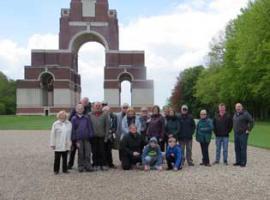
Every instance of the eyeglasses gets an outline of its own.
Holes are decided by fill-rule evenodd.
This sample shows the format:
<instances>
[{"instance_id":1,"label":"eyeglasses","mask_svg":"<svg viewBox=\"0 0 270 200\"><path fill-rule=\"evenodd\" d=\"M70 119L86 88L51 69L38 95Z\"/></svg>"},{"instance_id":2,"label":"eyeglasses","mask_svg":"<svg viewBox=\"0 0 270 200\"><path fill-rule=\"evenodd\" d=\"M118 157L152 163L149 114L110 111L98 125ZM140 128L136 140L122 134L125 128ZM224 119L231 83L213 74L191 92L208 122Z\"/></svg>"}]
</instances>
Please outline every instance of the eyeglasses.
<instances>
[{"instance_id":1,"label":"eyeglasses","mask_svg":"<svg viewBox=\"0 0 270 200\"><path fill-rule=\"evenodd\" d=\"M128 107L121 107L124 109L128 109Z\"/></svg>"},{"instance_id":2,"label":"eyeglasses","mask_svg":"<svg viewBox=\"0 0 270 200\"><path fill-rule=\"evenodd\" d=\"M172 141L168 141L168 143L174 143L176 141L170 140Z\"/></svg>"}]
</instances>

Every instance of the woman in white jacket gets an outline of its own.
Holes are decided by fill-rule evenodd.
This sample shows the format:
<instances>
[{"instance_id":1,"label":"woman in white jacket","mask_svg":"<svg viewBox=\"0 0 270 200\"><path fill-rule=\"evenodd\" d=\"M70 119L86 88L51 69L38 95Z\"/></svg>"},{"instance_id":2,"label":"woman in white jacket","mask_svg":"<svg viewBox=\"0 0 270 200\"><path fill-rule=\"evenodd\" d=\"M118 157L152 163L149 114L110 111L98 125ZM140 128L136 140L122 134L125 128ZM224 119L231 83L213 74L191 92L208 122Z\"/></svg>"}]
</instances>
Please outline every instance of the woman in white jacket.
<instances>
[{"instance_id":1,"label":"woman in white jacket","mask_svg":"<svg viewBox=\"0 0 270 200\"><path fill-rule=\"evenodd\" d=\"M61 156L62 158L62 167L63 173L68 173L67 166L67 155L71 145L71 137L72 125L67 119L67 113L64 111L60 111L57 115L58 120L53 123L50 138L50 145L52 149L53 149L55 153L54 164L54 173L57 174L59 173L60 164Z\"/></svg>"}]
</instances>

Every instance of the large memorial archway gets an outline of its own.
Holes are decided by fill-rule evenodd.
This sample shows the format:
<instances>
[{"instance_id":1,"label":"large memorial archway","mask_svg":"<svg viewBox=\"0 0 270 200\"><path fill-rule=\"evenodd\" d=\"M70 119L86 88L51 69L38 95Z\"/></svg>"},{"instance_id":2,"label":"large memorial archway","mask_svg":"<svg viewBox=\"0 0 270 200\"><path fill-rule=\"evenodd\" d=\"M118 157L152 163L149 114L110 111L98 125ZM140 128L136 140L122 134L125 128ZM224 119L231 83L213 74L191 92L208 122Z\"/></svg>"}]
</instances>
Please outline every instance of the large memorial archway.
<instances>
[{"instance_id":1,"label":"large memorial archway","mask_svg":"<svg viewBox=\"0 0 270 200\"><path fill-rule=\"evenodd\" d=\"M61 10L59 42L59 50L32 50L31 59L31 66L25 66L25 80L17 80L17 114L54 114L60 110L64 109L68 110L80 101L81 95L81 79L78 73L78 52L81 46L86 43L92 41L97 42L103 45L105 49L105 59L106 66L102 66L104 69L104 98L114 110L119 109L120 103L121 81L128 80L131 84L131 97L132 105L136 110L143 106L149 107L154 104L154 98L153 81L146 78L146 72L144 51L119 51L119 34L117 14L116 10L109 10L108 0L71 0L70 8ZM53 90L48 90L44 90L44 85L39 81L43 74L47 74L53 85ZM48 97L48 103L43 101Z\"/></svg>"}]
</instances>

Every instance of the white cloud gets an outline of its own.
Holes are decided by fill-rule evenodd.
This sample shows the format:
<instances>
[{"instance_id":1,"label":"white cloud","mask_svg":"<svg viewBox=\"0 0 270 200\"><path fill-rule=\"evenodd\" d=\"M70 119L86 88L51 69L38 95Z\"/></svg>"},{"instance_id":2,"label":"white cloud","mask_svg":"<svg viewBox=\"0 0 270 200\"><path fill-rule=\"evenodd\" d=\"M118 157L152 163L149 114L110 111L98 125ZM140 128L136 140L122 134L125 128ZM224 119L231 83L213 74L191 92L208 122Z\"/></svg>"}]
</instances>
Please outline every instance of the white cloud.
<instances>
[{"instance_id":1,"label":"white cloud","mask_svg":"<svg viewBox=\"0 0 270 200\"><path fill-rule=\"evenodd\" d=\"M176 80L176 76L184 69L195 65L204 64L206 56L209 50L209 44L212 38L221 30L223 30L228 22L239 14L241 8L247 5L248 0L215 0L211 1L203 0L193 0L177 6L172 12L160 16L144 17L132 22L126 26L120 25L121 41L120 45L122 49L144 49L146 54L146 65L148 69L148 73L150 78L154 79L155 83L155 95L156 103L162 105L170 95Z\"/></svg>"},{"instance_id":2,"label":"white cloud","mask_svg":"<svg viewBox=\"0 0 270 200\"><path fill-rule=\"evenodd\" d=\"M0 71L4 72L9 78L16 79L22 79L24 75L24 66L29 65L30 65L31 59L31 49L56 49L58 44L58 37L57 35L49 34L45 34L43 35L39 34L35 34L29 38L28 42L26 47L22 47L18 46L18 44L13 41L7 39L1 40L0 41Z\"/></svg>"},{"instance_id":3,"label":"white cloud","mask_svg":"<svg viewBox=\"0 0 270 200\"><path fill-rule=\"evenodd\" d=\"M240 12L240 8L247 6L248 0L192 0L180 4L171 11L159 16L146 17L142 17L135 19L127 25L120 25L120 44L121 50L145 50L146 65L148 70L148 78L155 80L155 99L157 104L162 105L170 95L176 80L176 77L180 71L188 67L204 63L204 59L208 52L209 42L219 31L224 29L229 20L235 18ZM34 34L29 40L26 47L20 47L14 41L6 40L0 40L0 70L7 74L12 79L23 78L24 65L30 64L30 57L31 49L57 49L58 45L58 36L53 34ZM79 70L82 75L83 92L83 96L87 95L92 99L96 99L101 100L103 96L103 85L104 49L97 45L85 45L80 51L80 61ZM93 96L89 95L90 92Z\"/></svg>"}]
</instances>

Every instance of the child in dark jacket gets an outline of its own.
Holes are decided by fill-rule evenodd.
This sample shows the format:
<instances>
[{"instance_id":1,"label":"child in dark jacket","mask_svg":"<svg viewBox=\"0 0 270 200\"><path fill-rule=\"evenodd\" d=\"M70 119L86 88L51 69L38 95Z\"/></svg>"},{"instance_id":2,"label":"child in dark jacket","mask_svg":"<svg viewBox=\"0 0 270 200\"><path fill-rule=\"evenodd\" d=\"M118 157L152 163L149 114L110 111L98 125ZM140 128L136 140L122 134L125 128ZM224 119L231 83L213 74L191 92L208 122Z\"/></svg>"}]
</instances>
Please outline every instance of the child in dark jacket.
<instances>
[{"instance_id":1,"label":"child in dark jacket","mask_svg":"<svg viewBox=\"0 0 270 200\"><path fill-rule=\"evenodd\" d=\"M183 169L182 168L181 164L182 160L182 151L180 145L177 144L177 142L176 138L172 137L170 137L168 141L168 146L166 152L166 157L168 168L168 170L174 169L175 171Z\"/></svg>"},{"instance_id":2,"label":"child in dark jacket","mask_svg":"<svg viewBox=\"0 0 270 200\"><path fill-rule=\"evenodd\" d=\"M156 138L154 137L153 136L150 140L148 145L144 147L143 153L142 156L142 162L144 166L144 170L147 171L151 169L162 170L162 162L163 158L162 157L162 153L160 147Z\"/></svg>"}]
</instances>

